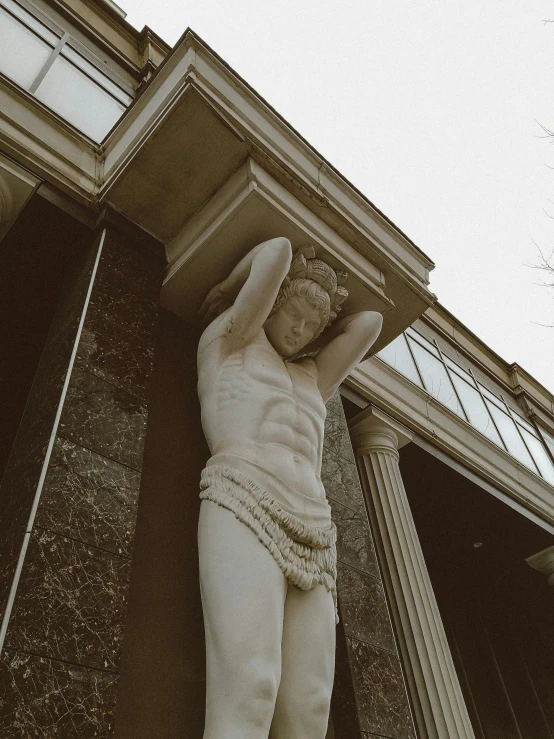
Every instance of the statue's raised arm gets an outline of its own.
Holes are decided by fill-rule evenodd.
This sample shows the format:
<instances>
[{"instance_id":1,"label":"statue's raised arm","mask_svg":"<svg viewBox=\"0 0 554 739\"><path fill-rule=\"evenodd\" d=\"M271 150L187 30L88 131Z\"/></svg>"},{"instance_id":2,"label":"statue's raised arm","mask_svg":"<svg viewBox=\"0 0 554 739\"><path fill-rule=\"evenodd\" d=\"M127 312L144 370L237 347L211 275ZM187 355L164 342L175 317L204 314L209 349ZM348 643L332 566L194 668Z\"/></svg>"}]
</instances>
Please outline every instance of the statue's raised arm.
<instances>
[{"instance_id":1,"label":"statue's raised arm","mask_svg":"<svg viewBox=\"0 0 554 739\"><path fill-rule=\"evenodd\" d=\"M259 244L246 255L235 267L226 280L211 289L198 312L200 317L210 326L207 337L209 341L219 333L229 338L235 343L246 343L258 334L273 307L279 291L290 267L292 255L290 242L286 238L278 237ZM216 324L211 326L215 318Z\"/></svg>"}]
</instances>

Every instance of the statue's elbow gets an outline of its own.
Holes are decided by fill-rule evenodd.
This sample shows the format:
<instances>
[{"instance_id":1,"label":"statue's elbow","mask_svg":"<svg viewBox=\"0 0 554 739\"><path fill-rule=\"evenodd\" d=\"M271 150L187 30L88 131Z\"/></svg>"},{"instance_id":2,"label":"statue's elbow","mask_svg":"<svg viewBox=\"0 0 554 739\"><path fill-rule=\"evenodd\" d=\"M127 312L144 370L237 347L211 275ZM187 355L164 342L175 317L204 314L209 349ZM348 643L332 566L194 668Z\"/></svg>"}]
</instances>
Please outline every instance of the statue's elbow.
<instances>
[{"instance_id":1,"label":"statue's elbow","mask_svg":"<svg viewBox=\"0 0 554 739\"><path fill-rule=\"evenodd\" d=\"M273 252L279 257L290 262L292 258L292 247L291 243L288 238L284 237L277 237L272 239L268 243L268 245Z\"/></svg>"},{"instance_id":2,"label":"statue's elbow","mask_svg":"<svg viewBox=\"0 0 554 739\"><path fill-rule=\"evenodd\" d=\"M381 331L383 320L382 314L376 311L363 311L358 314L356 321L361 329L366 334L369 332L373 333L377 336Z\"/></svg>"}]
</instances>

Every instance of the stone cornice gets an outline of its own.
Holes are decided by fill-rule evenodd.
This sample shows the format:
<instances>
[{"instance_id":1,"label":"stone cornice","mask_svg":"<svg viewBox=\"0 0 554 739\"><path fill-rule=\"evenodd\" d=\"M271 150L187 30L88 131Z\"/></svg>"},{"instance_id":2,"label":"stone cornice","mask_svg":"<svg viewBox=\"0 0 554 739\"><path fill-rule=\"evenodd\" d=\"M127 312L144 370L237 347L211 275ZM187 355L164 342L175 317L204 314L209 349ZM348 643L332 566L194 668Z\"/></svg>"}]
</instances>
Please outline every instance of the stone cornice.
<instances>
[{"instance_id":1,"label":"stone cornice","mask_svg":"<svg viewBox=\"0 0 554 739\"><path fill-rule=\"evenodd\" d=\"M449 456L550 524L554 524L554 489L549 483L529 470L451 411L377 358L373 358L355 370L345 383L370 402L411 430L429 441Z\"/></svg>"},{"instance_id":2,"label":"stone cornice","mask_svg":"<svg viewBox=\"0 0 554 739\"><path fill-rule=\"evenodd\" d=\"M382 249L389 250L391 238L401 242L408 255L403 255L402 268L420 276L421 267L426 270L426 280L435 263L427 256L327 161L262 98L192 31L188 29L183 38L183 43L196 50L195 79L204 90L211 93L224 110L235 117L235 121L248 137L289 170L292 175L310 191L325 198L329 207L333 207L346 226L358 232L359 238L363 232L370 241L377 240Z\"/></svg>"},{"instance_id":3,"label":"stone cornice","mask_svg":"<svg viewBox=\"0 0 554 739\"><path fill-rule=\"evenodd\" d=\"M109 198L109 192L144 145L178 106L187 89L193 88L237 136L249 144L251 155L299 196L307 196L311 201L311 207L334 228L381 267L394 272L410 283L413 290L429 304L435 297L425 288L433 262L365 199L314 150L260 97L191 31L187 31L153 77L143 94L133 105L104 143L102 199Z\"/></svg>"}]
</instances>

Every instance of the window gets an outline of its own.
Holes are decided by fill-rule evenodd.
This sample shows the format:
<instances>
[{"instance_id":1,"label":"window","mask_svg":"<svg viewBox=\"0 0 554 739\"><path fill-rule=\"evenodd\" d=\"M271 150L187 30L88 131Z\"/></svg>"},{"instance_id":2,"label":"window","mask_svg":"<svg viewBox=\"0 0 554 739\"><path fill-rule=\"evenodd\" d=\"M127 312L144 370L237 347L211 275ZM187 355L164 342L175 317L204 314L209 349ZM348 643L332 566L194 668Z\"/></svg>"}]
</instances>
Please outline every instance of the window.
<instances>
[{"instance_id":1,"label":"window","mask_svg":"<svg viewBox=\"0 0 554 739\"><path fill-rule=\"evenodd\" d=\"M80 48L80 44L67 33L55 28L54 24L50 27L36 18L13 0L0 0L0 35L4 41L0 60L0 71L96 142L100 142L119 119L133 99L133 91L122 82L120 86L85 57L93 55Z\"/></svg>"},{"instance_id":2,"label":"window","mask_svg":"<svg viewBox=\"0 0 554 739\"><path fill-rule=\"evenodd\" d=\"M420 342L410 337L409 341L416 361L422 375L426 390L438 400L445 405L464 418L465 416L446 368L436 348L430 343L426 349Z\"/></svg>"},{"instance_id":3,"label":"window","mask_svg":"<svg viewBox=\"0 0 554 739\"><path fill-rule=\"evenodd\" d=\"M408 345L405 335L402 334L393 341L378 353L377 356L390 366L395 369L401 374L422 388L422 383Z\"/></svg>"},{"instance_id":4,"label":"window","mask_svg":"<svg viewBox=\"0 0 554 739\"><path fill-rule=\"evenodd\" d=\"M503 398L497 396L475 380L474 376L441 352L436 345L411 328L378 353L377 357L410 380L467 421L478 431L506 451L522 464L554 485L554 437L542 430L542 437L528 420L507 405Z\"/></svg>"}]
</instances>

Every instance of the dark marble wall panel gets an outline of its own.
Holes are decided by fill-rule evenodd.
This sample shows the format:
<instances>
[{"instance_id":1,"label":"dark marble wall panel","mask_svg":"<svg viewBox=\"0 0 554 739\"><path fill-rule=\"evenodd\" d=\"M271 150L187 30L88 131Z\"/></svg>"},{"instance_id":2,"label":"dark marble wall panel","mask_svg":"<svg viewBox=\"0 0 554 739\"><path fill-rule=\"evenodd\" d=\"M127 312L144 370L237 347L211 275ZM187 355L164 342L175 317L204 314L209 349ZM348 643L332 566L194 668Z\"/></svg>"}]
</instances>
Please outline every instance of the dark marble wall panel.
<instances>
[{"instance_id":1,"label":"dark marble wall panel","mask_svg":"<svg viewBox=\"0 0 554 739\"><path fill-rule=\"evenodd\" d=\"M354 511L329 498L333 520L337 528L337 555L339 562L352 566L375 577L380 577L375 551L369 529L368 519L365 512Z\"/></svg>"},{"instance_id":2,"label":"dark marble wall panel","mask_svg":"<svg viewBox=\"0 0 554 739\"><path fill-rule=\"evenodd\" d=\"M92 293L77 357L77 363L80 367L143 400L147 399L153 360L153 345L157 321L159 297L164 264L157 255L147 250L142 251L124 242L112 232L108 232Z\"/></svg>"},{"instance_id":3,"label":"dark marble wall panel","mask_svg":"<svg viewBox=\"0 0 554 739\"><path fill-rule=\"evenodd\" d=\"M102 259L97 270L97 284L109 284L111 295L118 296L133 294L146 301L150 301L156 307L159 303L159 295L166 262L163 248L160 244L157 249L146 246L136 238L120 234L110 229L104 244Z\"/></svg>"},{"instance_id":4,"label":"dark marble wall panel","mask_svg":"<svg viewBox=\"0 0 554 739\"><path fill-rule=\"evenodd\" d=\"M118 665L125 600L130 568L130 561L37 528L32 534L10 621L6 643L10 648L95 668L116 670Z\"/></svg>"},{"instance_id":5,"label":"dark marble wall panel","mask_svg":"<svg viewBox=\"0 0 554 739\"><path fill-rule=\"evenodd\" d=\"M120 388L133 394L142 400L146 400L153 363L153 347L151 342L141 340L137 336L122 329L104 315L98 313L88 315L84 325L77 353L76 365Z\"/></svg>"},{"instance_id":6,"label":"dark marble wall panel","mask_svg":"<svg viewBox=\"0 0 554 739\"><path fill-rule=\"evenodd\" d=\"M130 557L135 527L140 478L139 472L59 437L55 442L43 489L40 506L37 513L36 525L119 555Z\"/></svg>"},{"instance_id":7,"label":"dark marble wall panel","mask_svg":"<svg viewBox=\"0 0 554 739\"><path fill-rule=\"evenodd\" d=\"M348 650L351 668L357 699L361 729L366 732L398 739L415 739L415 734L406 696L406 690L399 660L395 654L358 640L347 638Z\"/></svg>"},{"instance_id":8,"label":"dark marble wall panel","mask_svg":"<svg viewBox=\"0 0 554 739\"><path fill-rule=\"evenodd\" d=\"M335 739L362 739L354 686L352 678L350 663L346 638L342 621L337 625L336 642L335 671L334 685L331 703L331 715L335 735Z\"/></svg>"},{"instance_id":9,"label":"dark marble wall panel","mask_svg":"<svg viewBox=\"0 0 554 739\"><path fill-rule=\"evenodd\" d=\"M30 442L25 455L10 459L2 481L2 488L3 494L0 503L0 534L2 542L7 542L15 537L20 537L26 529L38 482L44 462L48 439L34 439L34 445Z\"/></svg>"},{"instance_id":10,"label":"dark marble wall panel","mask_svg":"<svg viewBox=\"0 0 554 739\"><path fill-rule=\"evenodd\" d=\"M328 413L325 421L324 448L333 452L339 457L347 461L352 464L356 464L349 436L344 418L333 413Z\"/></svg>"},{"instance_id":11,"label":"dark marble wall panel","mask_svg":"<svg viewBox=\"0 0 554 739\"><path fill-rule=\"evenodd\" d=\"M135 543L134 547L129 602L124 635L114 738L119 739L201 739L203 734L205 693L205 662L203 622L199 587L197 538L200 475L209 454L200 425L200 409L197 395L196 350L199 332L163 309L160 315L160 330L156 347Z\"/></svg>"},{"instance_id":12,"label":"dark marble wall panel","mask_svg":"<svg viewBox=\"0 0 554 739\"><path fill-rule=\"evenodd\" d=\"M110 672L87 669L76 665L57 662L38 656L5 649L0 660L0 736L5 739L107 739L112 736L113 723L111 719L115 702L117 677Z\"/></svg>"},{"instance_id":13,"label":"dark marble wall panel","mask_svg":"<svg viewBox=\"0 0 554 739\"><path fill-rule=\"evenodd\" d=\"M147 290L145 295L139 281L137 286L119 283L101 269L97 276L91 298L89 311L88 315L92 317L103 316L123 330L135 336L141 341L149 342L155 334L157 324L159 300L155 290Z\"/></svg>"},{"instance_id":14,"label":"dark marble wall panel","mask_svg":"<svg viewBox=\"0 0 554 739\"><path fill-rule=\"evenodd\" d=\"M383 588L379 579L348 566L339 563L338 584L338 593L340 604L340 613L346 635L396 653L396 649Z\"/></svg>"},{"instance_id":15,"label":"dark marble wall panel","mask_svg":"<svg viewBox=\"0 0 554 739\"><path fill-rule=\"evenodd\" d=\"M23 534L12 538L0 547L0 620L2 619L7 603L21 548L23 541Z\"/></svg>"},{"instance_id":16,"label":"dark marble wall panel","mask_svg":"<svg viewBox=\"0 0 554 739\"><path fill-rule=\"evenodd\" d=\"M411 739L415 736L409 704L388 607L374 545L363 493L354 462L348 429L339 396L335 394L328 404L322 471L322 477L337 528L338 575L337 580L340 623L338 629L336 674L332 708L335 730L338 739L349 739L364 732L366 738Z\"/></svg>"},{"instance_id":17,"label":"dark marble wall panel","mask_svg":"<svg viewBox=\"0 0 554 739\"><path fill-rule=\"evenodd\" d=\"M147 414L145 405L134 396L89 373L74 367L59 427L59 435L78 444L138 470L141 468Z\"/></svg>"},{"instance_id":18,"label":"dark marble wall panel","mask_svg":"<svg viewBox=\"0 0 554 739\"><path fill-rule=\"evenodd\" d=\"M0 488L0 540L6 541L25 529L44 461L44 456L50 437L79 323L81 317L97 251L92 243L90 249L84 253L76 255L74 263L68 274L45 344L14 443L12 447Z\"/></svg>"},{"instance_id":19,"label":"dark marble wall panel","mask_svg":"<svg viewBox=\"0 0 554 739\"><path fill-rule=\"evenodd\" d=\"M111 737L116 683L130 571L130 556L133 544L159 297L165 262L162 248L156 253L141 243L108 230L86 313L77 353L48 467L6 637L6 658L0 668L1 701L0 736ZM9 564L19 552L17 532L25 528L39 478L90 281L95 252L91 246L87 264L69 280L48 340L28 402L30 424L23 425L8 484L13 504L4 506L4 533L10 532L14 546L0 548L0 560ZM12 572L0 582L0 597L10 589Z\"/></svg>"},{"instance_id":20,"label":"dark marble wall panel","mask_svg":"<svg viewBox=\"0 0 554 739\"><path fill-rule=\"evenodd\" d=\"M335 500L351 509L365 513L365 506L362 492L355 463L346 460L327 448L325 448L322 460L321 476L328 498Z\"/></svg>"},{"instance_id":21,"label":"dark marble wall panel","mask_svg":"<svg viewBox=\"0 0 554 739\"><path fill-rule=\"evenodd\" d=\"M326 404L327 413L330 413L337 416L342 417L343 415L343 407L340 392L336 391L329 399Z\"/></svg>"}]
</instances>

